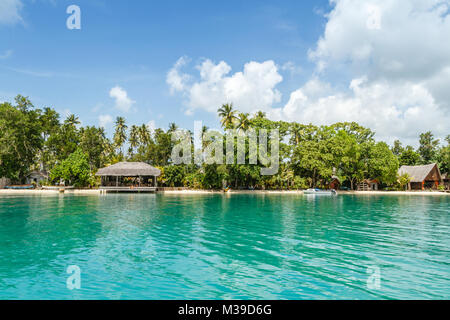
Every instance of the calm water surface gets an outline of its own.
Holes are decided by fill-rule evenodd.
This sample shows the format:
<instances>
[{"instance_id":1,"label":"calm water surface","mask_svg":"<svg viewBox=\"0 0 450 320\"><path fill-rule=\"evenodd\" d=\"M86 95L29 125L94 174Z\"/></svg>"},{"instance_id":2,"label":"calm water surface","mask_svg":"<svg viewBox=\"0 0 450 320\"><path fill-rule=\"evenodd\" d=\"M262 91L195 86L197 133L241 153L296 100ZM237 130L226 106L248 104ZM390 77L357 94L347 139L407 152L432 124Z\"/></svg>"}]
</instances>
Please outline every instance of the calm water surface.
<instances>
[{"instance_id":1,"label":"calm water surface","mask_svg":"<svg viewBox=\"0 0 450 320\"><path fill-rule=\"evenodd\" d=\"M297 195L142 195L123 194L100 196L0 196L0 299L450 299L450 197L398 196L364 196L312 197ZM81 269L81 290L68 290L66 285L68 265L78 265ZM368 267L377 267L380 271L380 289L367 287Z\"/></svg>"}]
</instances>

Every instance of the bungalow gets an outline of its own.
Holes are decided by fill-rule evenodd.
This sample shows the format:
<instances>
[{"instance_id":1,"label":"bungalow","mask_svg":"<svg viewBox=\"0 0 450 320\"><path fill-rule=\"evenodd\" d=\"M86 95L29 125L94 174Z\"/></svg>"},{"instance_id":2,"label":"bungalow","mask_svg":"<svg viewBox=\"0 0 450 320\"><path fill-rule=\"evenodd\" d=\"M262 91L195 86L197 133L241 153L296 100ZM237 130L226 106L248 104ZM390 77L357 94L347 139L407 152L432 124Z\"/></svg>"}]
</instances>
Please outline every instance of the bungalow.
<instances>
[{"instance_id":1,"label":"bungalow","mask_svg":"<svg viewBox=\"0 0 450 320\"><path fill-rule=\"evenodd\" d=\"M332 179L329 185L329 187L330 189L339 190L341 185L341 181L340 181L339 177L338 177L334 175L333 175L331 179Z\"/></svg>"},{"instance_id":2,"label":"bungalow","mask_svg":"<svg viewBox=\"0 0 450 320\"><path fill-rule=\"evenodd\" d=\"M448 173L446 173L442 175L442 179L445 187L447 189L445 190L450 190L450 174Z\"/></svg>"},{"instance_id":3,"label":"bungalow","mask_svg":"<svg viewBox=\"0 0 450 320\"><path fill-rule=\"evenodd\" d=\"M402 166L398 171L398 175L408 174L410 178L410 182L408 186L408 190L414 190L437 189L442 182L441 174L438 167L436 163L432 164L419 166Z\"/></svg>"},{"instance_id":4,"label":"bungalow","mask_svg":"<svg viewBox=\"0 0 450 320\"><path fill-rule=\"evenodd\" d=\"M101 185L99 189L105 192L109 191L124 192L153 192L157 190L157 177L161 175L161 171L160 170L142 162L120 162L105 168L99 169L95 176L101 176Z\"/></svg>"},{"instance_id":5,"label":"bungalow","mask_svg":"<svg viewBox=\"0 0 450 320\"><path fill-rule=\"evenodd\" d=\"M44 171L31 171L26 177L26 184L34 184L39 185L44 181L48 180L48 173Z\"/></svg>"},{"instance_id":6,"label":"bungalow","mask_svg":"<svg viewBox=\"0 0 450 320\"><path fill-rule=\"evenodd\" d=\"M358 184L358 191L377 191L379 188L379 184L378 180L374 179L374 180L369 179L365 179Z\"/></svg>"}]
</instances>

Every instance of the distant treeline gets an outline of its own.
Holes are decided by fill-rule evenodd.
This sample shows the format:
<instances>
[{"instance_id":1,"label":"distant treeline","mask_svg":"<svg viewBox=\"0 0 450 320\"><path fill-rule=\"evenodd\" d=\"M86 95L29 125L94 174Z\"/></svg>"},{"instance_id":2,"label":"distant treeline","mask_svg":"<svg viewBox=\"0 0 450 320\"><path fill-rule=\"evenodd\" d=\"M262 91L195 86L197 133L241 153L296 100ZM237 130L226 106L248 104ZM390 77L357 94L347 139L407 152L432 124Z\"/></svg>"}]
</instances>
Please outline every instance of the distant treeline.
<instances>
[{"instance_id":1,"label":"distant treeline","mask_svg":"<svg viewBox=\"0 0 450 320\"><path fill-rule=\"evenodd\" d=\"M161 169L162 174L159 178L159 185L171 187L183 186L192 188L219 189L226 185L235 188L274 189L301 189L311 187L326 187L333 176L337 176L343 184L352 189L363 179L377 179L384 187L401 188L397 174L399 166L437 162L442 172L450 172L450 135L441 143L430 131L420 135L418 149L404 145L396 140L391 148L384 142L375 142L373 131L356 123L338 123L328 126L305 125L293 122L270 121L262 111L253 115L237 112L230 103L218 108L222 129L234 129L244 132L251 128L257 131L261 129L278 129L280 136L280 171L274 176L260 176L262 164L184 165L173 165L171 157L173 146L177 143L170 138L178 128L173 122L166 131L159 128L151 131L146 124L127 126L124 117L117 117L113 139L108 139L103 128L92 126L80 126L80 120L73 114L62 121L59 114L52 108L36 109L28 98L18 95L13 104L7 102L0 104L0 177L6 177L20 184L31 170L41 170L49 172L49 184L58 182L62 179L77 186L96 186L98 182L94 175L99 168L122 161L143 161ZM206 133L209 128L203 127L202 132Z\"/></svg>"}]
</instances>

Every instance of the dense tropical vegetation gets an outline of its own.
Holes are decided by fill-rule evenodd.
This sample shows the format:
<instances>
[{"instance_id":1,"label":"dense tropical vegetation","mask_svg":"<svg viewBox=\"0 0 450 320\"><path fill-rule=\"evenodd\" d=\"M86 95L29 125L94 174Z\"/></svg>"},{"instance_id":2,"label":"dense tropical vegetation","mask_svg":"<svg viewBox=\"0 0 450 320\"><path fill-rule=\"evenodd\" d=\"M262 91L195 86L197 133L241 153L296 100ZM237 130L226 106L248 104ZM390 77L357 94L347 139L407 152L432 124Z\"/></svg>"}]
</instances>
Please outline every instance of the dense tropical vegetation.
<instances>
[{"instance_id":1,"label":"dense tropical vegetation","mask_svg":"<svg viewBox=\"0 0 450 320\"><path fill-rule=\"evenodd\" d=\"M152 131L145 124L128 126L124 117L117 117L115 124L115 131L112 139L107 138L104 129L91 126L81 126L78 118L72 114L62 121L59 114L52 108L37 109L26 97L18 95L13 104L7 102L0 104L0 177L6 177L19 184L32 169L50 172L48 183L56 183L62 180L77 186L95 186L98 182L94 175L99 168L121 161L143 161L161 169L162 173L158 184L165 186L184 186L192 188L220 189L227 185L237 188L274 189L298 189L316 186L325 188L333 176L337 176L349 189L354 189L357 183L367 178L376 179L386 187L402 187L408 177L397 177L399 165L413 165L437 162L442 172L450 172L450 134L442 144L430 131L420 135L419 148L415 149L411 146L404 146L397 140L391 148L385 142L377 142L374 138L374 132L355 123L338 123L328 126L305 125L293 122L271 121L262 111L252 115L238 112L230 103L217 109L223 129L235 129L243 134L251 128L257 131L264 129L278 129L280 137L280 168L277 175L261 176L260 170L263 165L259 160L256 164L249 164L248 143L246 156L247 164L173 164L172 151L176 141L172 141L172 135L179 127L173 122L166 131L159 128ZM203 152L211 142L206 139L202 146ZM204 127L201 134L206 135L209 128Z\"/></svg>"}]
</instances>

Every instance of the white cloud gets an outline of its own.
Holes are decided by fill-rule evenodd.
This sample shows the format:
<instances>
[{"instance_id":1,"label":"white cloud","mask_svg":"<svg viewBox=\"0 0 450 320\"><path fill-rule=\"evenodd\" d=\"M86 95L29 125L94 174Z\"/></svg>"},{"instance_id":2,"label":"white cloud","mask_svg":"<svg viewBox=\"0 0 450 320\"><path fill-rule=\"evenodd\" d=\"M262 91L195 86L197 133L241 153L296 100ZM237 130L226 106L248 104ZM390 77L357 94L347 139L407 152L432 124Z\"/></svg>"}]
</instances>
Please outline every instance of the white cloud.
<instances>
[{"instance_id":1,"label":"white cloud","mask_svg":"<svg viewBox=\"0 0 450 320\"><path fill-rule=\"evenodd\" d=\"M232 103L243 112L252 112L258 110L268 110L274 103L279 102L281 98L281 93L274 87L284 79L278 72L277 67L274 62L270 60L262 63L252 61L246 64L243 71L229 75L231 68L226 62L222 61L217 64L208 59L197 66L201 78L191 84L183 83L182 89L180 90L181 86L176 86L177 82L168 81L172 91L181 91L187 96L188 114L192 113L195 109L202 109L211 112L216 112L219 107L224 103ZM183 75L186 78L191 76ZM177 63L173 68L177 68Z\"/></svg>"},{"instance_id":2,"label":"white cloud","mask_svg":"<svg viewBox=\"0 0 450 320\"><path fill-rule=\"evenodd\" d=\"M104 128L110 124L113 123L113 119L111 115L107 114L105 115L100 115L99 118L99 126Z\"/></svg>"},{"instance_id":3,"label":"white cloud","mask_svg":"<svg viewBox=\"0 0 450 320\"><path fill-rule=\"evenodd\" d=\"M448 77L448 68L450 68L450 43L449 39L450 29L449 0L404 0L400 1L388 0L331 0L335 8L327 15L328 21L323 36L319 39L317 46L310 54L311 59L316 62L319 70L332 70L336 66L346 65L350 67L354 77L367 76L370 83L382 80L395 81L409 81L422 84L431 92L436 93L444 79L446 87L450 86L450 77ZM435 96L437 104L450 109L448 94L441 97Z\"/></svg>"},{"instance_id":4,"label":"white cloud","mask_svg":"<svg viewBox=\"0 0 450 320\"><path fill-rule=\"evenodd\" d=\"M377 131L377 138L391 141L397 137L408 143L417 143L419 133L431 130L440 138L449 134L450 112L450 44L447 37L450 33L450 0L330 0L334 8L326 15L327 21L325 31L309 54L310 59L316 64L317 71L306 83L290 94L290 99L283 107L273 108L281 99L281 94L276 87L282 80L274 61L267 61L263 63L251 62L245 65L244 70L230 75L231 68L225 61L216 64L207 59L199 67L200 79L190 84L186 82L180 91L186 98L190 113L198 108L215 113L222 103L233 102L240 111L250 112L263 109L272 118L320 125L344 121L356 121ZM280 70L290 72L295 65L288 63L281 65ZM321 80L325 78L334 80L329 83Z\"/></svg>"},{"instance_id":5,"label":"white cloud","mask_svg":"<svg viewBox=\"0 0 450 320\"><path fill-rule=\"evenodd\" d=\"M23 21L20 12L23 6L22 2L19 0L1 0L0 3L0 24L6 24L4 25L14 24Z\"/></svg>"},{"instance_id":6,"label":"white cloud","mask_svg":"<svg viewBox=\"0 0 450 320\"><path fill-rule=\"evenodd\" d=\"M115 86L117 87L113 87L110 91L109 94L111 98L115 99L115 107L120 110L124 112L128 112L133 104L136 102L129 98L127 92L119 86Z\"/></svg>"},{"instance_id":7,"label":"white cloud","mask_svg":"<svg viewBox=\"0 0 450 320\"><path fill-rule=\"evenodd\" d=\"M292 93L288 102L283 108L273 110L270 115L275 118L293 120L303 123L324 124L331 124L336 122L355 121L377 132L377 138L391 142L399 137L409 143L415 143L420 132L430 130L440 137L448 133L448 123L450 123L450 116L438 107L429 91L422 85L407 83L393 85L387 82L373 83L367 83L365 79L354 79L350 84L350 93L345 93L333 91L328 84L322 83L314 78L304 86Z\"/></svg>"},{"instance_id":8,"label":"white cloud","mask_svg":"<svg viewBox=\"0 0 450 320\"><path fill-rule=\"evenodd\" d=\"M150 120L147 124L148 129L152 132L154 132L156 128L156 125L154 120Z\"/></svg>"},{"instance_id":9,"label":"white cloud","mask_svg":"<svg viewBox=\"0 0 450 320\"><path fill-rule=\"evenodd\" d=\"M293 76L294 75L301 74L302 72L302 68L294 63L290 61L289 61L285 63L280 67L281 70L291 72L289 73Z\"/></svg>"},{"instance_id":10,"label":"white cloud","mask_svg":"<svg viewBox=\"0 0 450 320\"><path fill-rule=\"evenodd\" d=\"M169 71L167 75L166 81L169 86L170 86L171 92L172 94L176 92L184 91L190 78L187 74L184 74L180 73L180 69L185 65L186 65L188 61L188 57L180 57L175 64Z\"/></svg>"}]
</instances>

